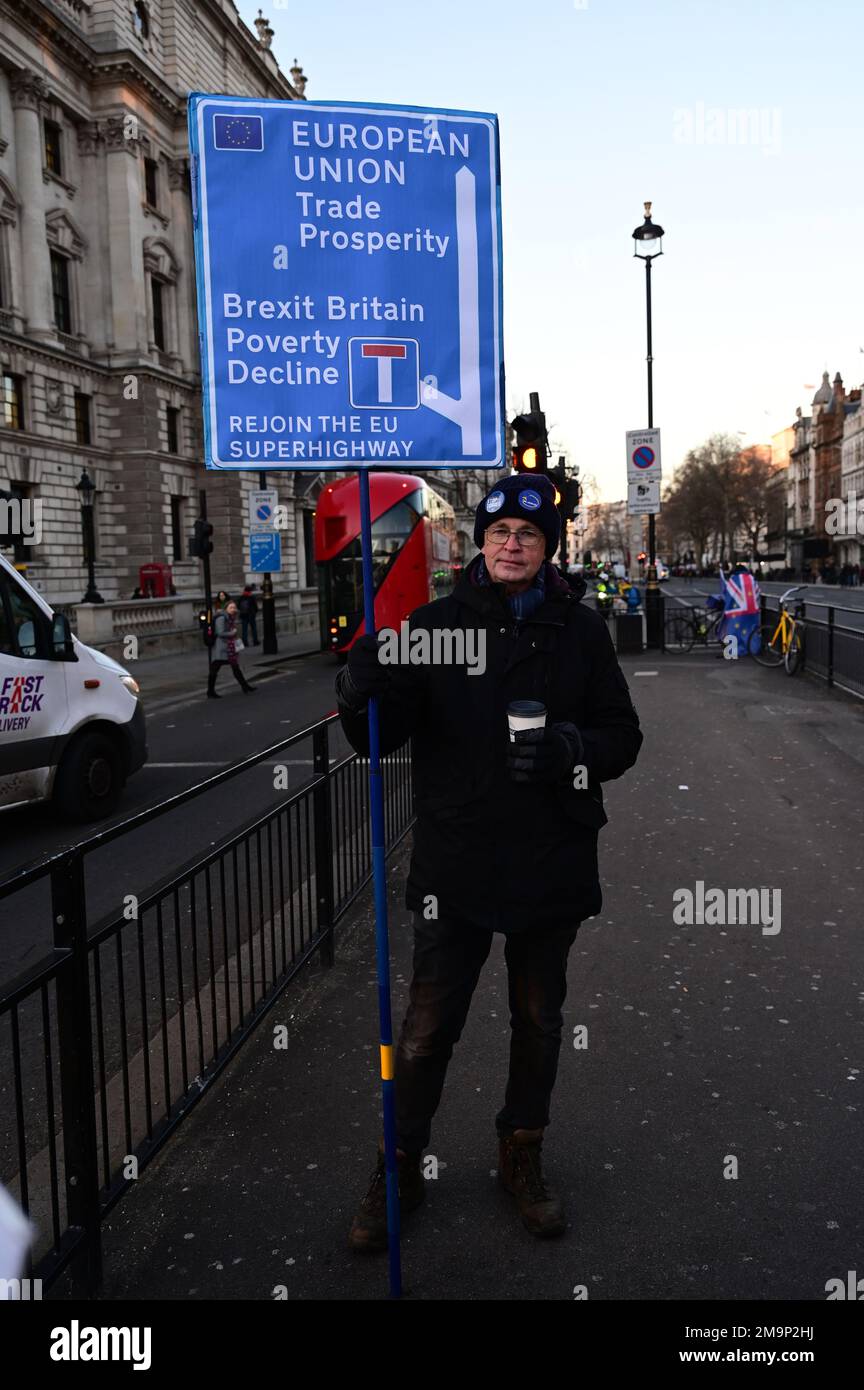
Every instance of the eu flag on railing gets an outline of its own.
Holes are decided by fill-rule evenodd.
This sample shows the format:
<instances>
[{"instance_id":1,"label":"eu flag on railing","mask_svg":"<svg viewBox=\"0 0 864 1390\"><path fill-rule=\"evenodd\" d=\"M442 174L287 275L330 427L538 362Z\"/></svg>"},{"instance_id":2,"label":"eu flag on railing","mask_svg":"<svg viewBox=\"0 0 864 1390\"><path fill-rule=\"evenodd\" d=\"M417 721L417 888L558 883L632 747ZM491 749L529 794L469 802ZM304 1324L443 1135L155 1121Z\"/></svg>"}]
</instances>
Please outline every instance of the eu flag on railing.
<instances>
[{"instance_id":1,"label":"eu flag on railing","mask_svg":"<svg viewBox=\"0 0 864 1390\"><path fill-rule=\"evenodd\" d=\"M263 117L254 115L215 114L213 118L214 122L214 148L218 150L232 150L263 151Z\"/></svg>"}]
</instances>

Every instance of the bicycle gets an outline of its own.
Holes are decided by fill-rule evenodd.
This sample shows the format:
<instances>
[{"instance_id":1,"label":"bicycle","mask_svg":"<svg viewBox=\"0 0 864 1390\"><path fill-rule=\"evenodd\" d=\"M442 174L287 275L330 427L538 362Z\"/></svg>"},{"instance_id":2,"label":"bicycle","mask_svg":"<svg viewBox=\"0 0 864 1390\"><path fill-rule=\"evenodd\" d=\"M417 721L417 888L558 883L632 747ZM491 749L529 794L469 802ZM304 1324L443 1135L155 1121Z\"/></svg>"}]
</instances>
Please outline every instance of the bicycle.
<instances>
[{"instance_id":1,"label":"bicycle","mask_svg":"<svg viewBox=\"0 0 864 1390\"><path fill-rule=\"evenodd\" d=\"M791 615L786 605L791 595L806 586L797 584L780 596L778 617L765 619L751 632L748 644L748 652L758 663L768 667L778 667L782 662L788 675L794 675L803 662L804 646L804 625L801 619L803 605L798 601Z\"/></svg>"},{"instance_id":2,"label":"bicycle","mask_svg":"<svg viewBox=\"0 0 864 1390\"><path fill-rule=\"evenodd\" d=\"M694 606L671 610L667 615L667 633L664 644L666 650L674 654L688 653L697 643L708 646L723 615L723 608L708 610Z\"/></svg>"}]
</instances>

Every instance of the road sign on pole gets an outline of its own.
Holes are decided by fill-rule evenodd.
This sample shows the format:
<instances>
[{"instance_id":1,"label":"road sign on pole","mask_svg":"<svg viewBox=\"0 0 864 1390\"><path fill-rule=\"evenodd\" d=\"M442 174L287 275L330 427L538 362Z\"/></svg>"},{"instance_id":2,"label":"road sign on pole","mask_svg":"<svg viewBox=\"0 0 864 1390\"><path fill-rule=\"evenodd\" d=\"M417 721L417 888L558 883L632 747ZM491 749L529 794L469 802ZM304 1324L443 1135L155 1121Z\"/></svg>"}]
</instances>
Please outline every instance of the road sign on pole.
<instances>
[{"instance_id":1,"label":"road sign on pole","mask_svg":"<svg viewBox=\"0 0 864 1390\"><path fill-rule=\"evenodd\" d=\"M260 488L251 492L248 497L248 515L250 532L274 529L274 516L278 503L278 491L274 488Z\"/></svg>"},{"instance_id":2,"label":"road sign on pole","mask_svg":"<svg viewBox=\"0 0 864 1390\"><path fill-rule=\"evenodd\" d=\"M250 532L250 569L255 573L281 573L281 534L275 530L255 530Z\"/></svg>"},{"instance_id":3,"label":"road sign on pole","mask_svg":"<svg viewBox=\"0 0 864 1390\"><path fill-rule=\"evenodd\" d=\"M627 482L631 483L640 481L659 480L661 476L660 428L642 430L631 430L626 432L627 452Z\"/></svg>"},{"instance_id":4,"label":"road sign on pole","mask_svg":"<svg viewBox=\"0 0 864 1390\"><path fill-rule=\"evenodd\" d=\"M497 119L494 115L437 109L248 99L194 94L189 103L194 222L205 421L205 462L213 469L340 469L400 464L411 468L500 467L505 462Z\"/></svg>"},{"instance_id":5,"label":"road sign on pole","mask_svg":"<svg viewBox=\"0 0 864 1390\"><path fill-rule=\"evenodd\" d=\"M660 479L650 479L646 481L636 481L628 484L628 500L627 511L630 516L655 515L660 514Z\"/></svg>"}]
</instances>

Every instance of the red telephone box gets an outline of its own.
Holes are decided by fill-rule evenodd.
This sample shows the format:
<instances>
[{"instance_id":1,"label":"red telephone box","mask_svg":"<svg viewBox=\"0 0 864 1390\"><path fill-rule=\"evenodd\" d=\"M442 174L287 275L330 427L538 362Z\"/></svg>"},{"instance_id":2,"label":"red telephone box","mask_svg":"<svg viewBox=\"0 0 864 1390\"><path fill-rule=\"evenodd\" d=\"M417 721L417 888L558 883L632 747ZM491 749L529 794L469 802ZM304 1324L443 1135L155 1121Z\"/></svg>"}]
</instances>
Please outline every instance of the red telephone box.
<instances>
[{"instance_id":1,"label":"red telephone box","mask_svg":"<svg viewBox=\"0 0 864 1390\"><path fill-rule=\"evenodd\" d=\"M170 596L173 586L172 569L170 564L154 562L140 567L139 572L139 586L142 596L150 598L162 598Z\"/></svg>"}]
</instances>

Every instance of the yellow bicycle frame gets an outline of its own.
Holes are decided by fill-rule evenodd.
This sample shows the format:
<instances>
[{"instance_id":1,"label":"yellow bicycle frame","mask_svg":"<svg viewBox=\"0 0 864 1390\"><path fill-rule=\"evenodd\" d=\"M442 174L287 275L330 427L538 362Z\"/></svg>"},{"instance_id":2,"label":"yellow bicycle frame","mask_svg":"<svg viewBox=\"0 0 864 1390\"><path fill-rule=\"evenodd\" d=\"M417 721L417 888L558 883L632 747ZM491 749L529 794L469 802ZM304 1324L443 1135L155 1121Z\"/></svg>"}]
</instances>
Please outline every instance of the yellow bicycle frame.
<instances>
[{"instance_id":1,"label":"yellow bicycle frame","mask_svg":"<svg viewBox=\"0 0 864 1390\"><path fill-rule=\"evenodd\" d=\"M784 606L780 611L778 622L770 642L769 646L776 649L777 637L781 636L782 645L780 649L784 657L790 649L796 625L796 619L790 615Z\"/></svg>"}]
</instances>

